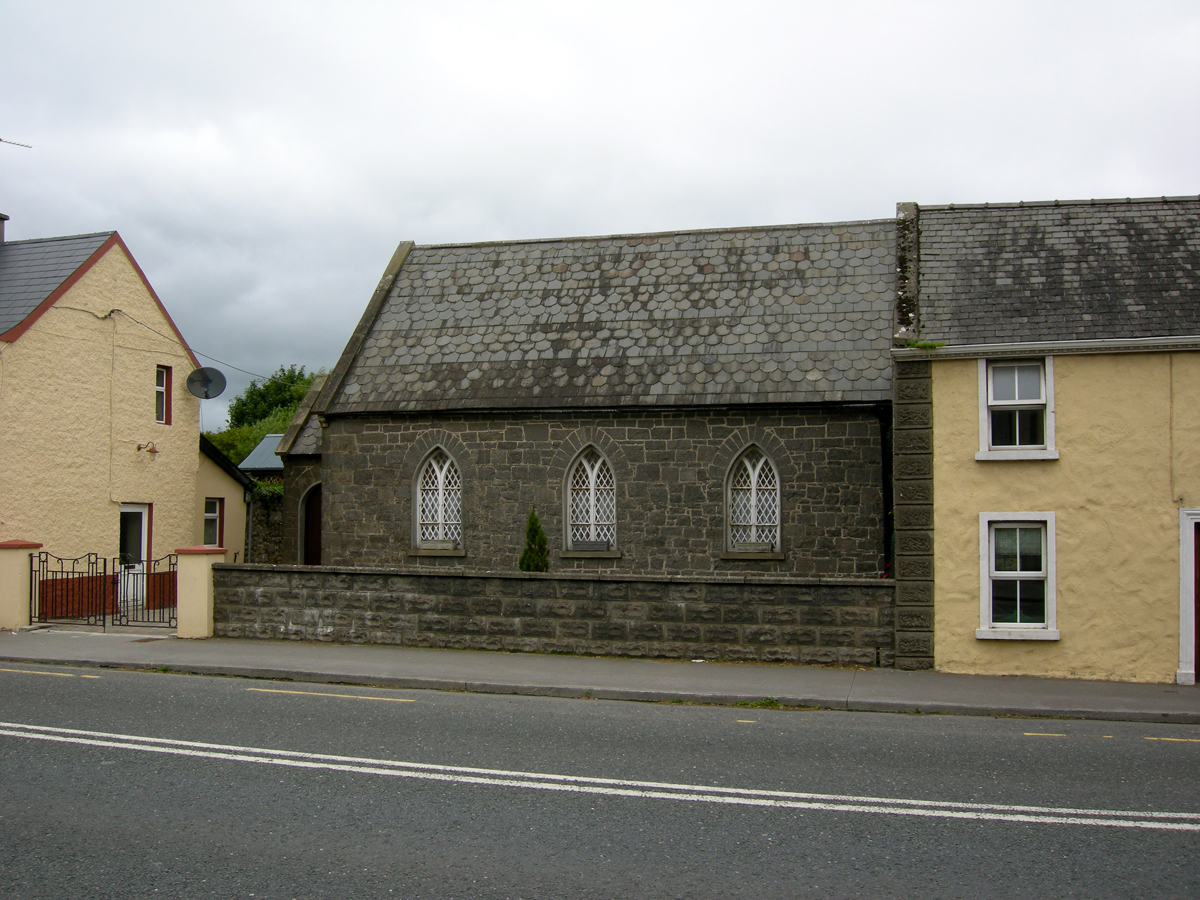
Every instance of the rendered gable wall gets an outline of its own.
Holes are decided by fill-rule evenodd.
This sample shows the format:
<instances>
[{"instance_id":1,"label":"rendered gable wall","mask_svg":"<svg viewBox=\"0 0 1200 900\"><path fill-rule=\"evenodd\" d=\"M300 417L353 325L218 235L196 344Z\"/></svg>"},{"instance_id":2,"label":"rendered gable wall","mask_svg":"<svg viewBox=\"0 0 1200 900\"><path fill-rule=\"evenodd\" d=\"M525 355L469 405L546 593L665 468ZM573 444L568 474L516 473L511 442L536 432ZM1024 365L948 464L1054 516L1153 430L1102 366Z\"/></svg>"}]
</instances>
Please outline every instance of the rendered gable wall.
<instances>
[{"instance_id":1,"label":"rendered gable wall","mask_svg":"<svg viewBox=\"0 0 1200 900\"><path fill-rule=\"evenodd\" d=\"M209 498L222 498L224 502L224 523L222 545L227 550L226 559L232 562L245 562L245 544L247 511L242 485L201 452L195 482L194 535L188 544L203 545L205 500Z\"/></svg>"},{"instance_id":2,"label":"rendered gable wall","mask_svg":"<svg viewBox=\"0 0 1200 900\"><path fill-rule=\"evenodd\" d=\"M153 503L152 556L157 557L194 542L199 401L187 392L184 381L194 364L123 248L115 243L70 289L14 342L0 345L0 505L0 540L19 538L41 542L52 554L72 558L92 551L111 558L117 554L120 503ZM155 423L155 374L158 364L173 368L172 425ZM136 448L152 442L157 454Z\"/></svg>"}]
</instances>

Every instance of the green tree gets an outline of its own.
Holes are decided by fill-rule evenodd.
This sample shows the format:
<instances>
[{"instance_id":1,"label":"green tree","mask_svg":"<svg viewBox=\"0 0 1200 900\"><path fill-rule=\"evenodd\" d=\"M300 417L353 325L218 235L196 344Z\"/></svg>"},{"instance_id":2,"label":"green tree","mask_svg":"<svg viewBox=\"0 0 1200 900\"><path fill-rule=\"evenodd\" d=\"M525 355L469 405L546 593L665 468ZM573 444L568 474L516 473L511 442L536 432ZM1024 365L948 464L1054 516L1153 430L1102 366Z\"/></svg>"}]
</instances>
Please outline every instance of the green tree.
<instances>
[{"instance_id":1,"label":"green tree","mask_svg":"<svg viewBox=\"0 0 1200 900\"><path fill-rule=\"evenodd\" d=\"M266 418L279 409L289 407L294 411L307 393L316 373L306 373L304 367L293 364L286 369L282 366L274 373L260 383L257 379L251 381L248 387L229 404L229 429L251 425Z\"/></svg>"},{"instance_id":2,"label":"green tree","mask_svg":"<svg viewBox=\"0 0 1200 900\"><path fill-rule=\"evenodd\" d=\"M526 527L526 546L519 559L519 570L529 572L546 572L549 567L549 557L547 539L535 510L532 506Z\"/></svg>"},{"instance_id":3,"label":"green tree","mask_svg":"<svg viewBox=\"0 0 1200 900\"><path fill-rule=\"evenodd\" d=\"M271 376L261 381L256 379L229 404L229 425L223 432L205 434L232 462L239 465L267 434L285 432L318 372L307 374L303 366L292 365L286 368L282 366Z\"/></svg>"},{"instance_id":4,"label":"green tree","mask_svg":"<svg viewBox=\"0 0 1200 900\"><path fill-rule=\"evenodd\" d=\"M249 454L268 434L277 433L281 434L286 431L295 413L296 406L280 407L263 419L254 423L233 428L217 433L206 433L206 437L235 464L240 464Z\"/></svg>"}]
</instances>

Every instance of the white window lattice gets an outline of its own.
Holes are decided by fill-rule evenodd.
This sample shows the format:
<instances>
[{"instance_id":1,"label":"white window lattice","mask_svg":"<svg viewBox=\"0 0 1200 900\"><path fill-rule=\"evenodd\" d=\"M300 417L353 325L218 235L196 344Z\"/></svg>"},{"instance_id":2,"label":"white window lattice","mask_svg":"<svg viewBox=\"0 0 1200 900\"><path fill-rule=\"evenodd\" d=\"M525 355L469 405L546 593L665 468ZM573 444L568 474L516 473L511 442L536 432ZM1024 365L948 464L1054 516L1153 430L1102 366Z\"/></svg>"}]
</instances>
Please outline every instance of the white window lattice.
<instances>
[{"instance_id":1,"label":"white window lattice","mask_svg":"<svg viewBox=\"0 0 1200 900\"><path fill-rule=\"evenodd\" d=\"M733 545L756 544L767 544L778 547L779 505L778 480L774 469L767 457L756 448L749 448L735 463L730 482L730 540Z\"/></svg>"},{"instance_id":2,"label":"white window lattice","mask_svg":"<svg viewBox=\"0 0 1200 900\"><path fill-rule=\"evenodd\" d=\"M572 542L606 542L611 547L615 542L615 481L609 463L593 448L588 448L577 462L570 479L570 525Z\"/></svg>"},{"instance_id":3,"label":"white window lattice","mask_svg":"<svg viewBox=\"0 0 1200 900\"><path fill-rule=\"evenodd\" d=\"M458 544L461 537L461 478L456 463L440 448L428 460L420 476L420 542L436 542L451 541Z\"/></svg>"}]
</instances>

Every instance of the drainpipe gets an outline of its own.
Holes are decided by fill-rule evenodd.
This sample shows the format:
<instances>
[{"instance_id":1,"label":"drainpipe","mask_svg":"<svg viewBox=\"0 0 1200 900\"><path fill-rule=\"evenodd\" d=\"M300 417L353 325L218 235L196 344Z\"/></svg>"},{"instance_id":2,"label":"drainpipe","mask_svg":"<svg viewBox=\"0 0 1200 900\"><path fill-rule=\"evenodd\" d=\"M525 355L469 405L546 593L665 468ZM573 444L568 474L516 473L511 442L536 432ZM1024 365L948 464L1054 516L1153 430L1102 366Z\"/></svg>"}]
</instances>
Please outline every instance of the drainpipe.
<instances>
[{"instance_id":1,"label":"drainpipe","mask_svg":"<svg viewBox=\"0 0 1200 900\"><path fill-rule=\"evenodd\" d=\"M247 504L246 529L245 540L244 557L243 562L247 564L251 563L251 555L253 528L254 498L254 494L252 489L246 489L244 492L244 499Z\"/></svg>"}]
</instances>

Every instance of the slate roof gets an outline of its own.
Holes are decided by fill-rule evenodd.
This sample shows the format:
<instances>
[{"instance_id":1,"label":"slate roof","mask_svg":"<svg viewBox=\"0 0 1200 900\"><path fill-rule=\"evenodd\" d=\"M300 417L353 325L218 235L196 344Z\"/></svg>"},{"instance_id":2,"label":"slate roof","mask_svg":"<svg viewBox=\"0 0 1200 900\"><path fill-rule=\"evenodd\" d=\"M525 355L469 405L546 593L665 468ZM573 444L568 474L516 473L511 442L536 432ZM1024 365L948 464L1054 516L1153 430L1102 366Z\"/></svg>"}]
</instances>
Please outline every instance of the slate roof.
<instances>
[{"instance_id":1,"label":"slate roof","mask_svg":"<svg viewBox=\"0 0 1200 900\"><path fill-rule=\"evenodd\" d=\"M495 243L413 246L372 320L360 323L361 346L352 342L334 374L326 414L443 409L873 401L889 399L895 263L895 222L875 221Z\"/></svg>"},{"instance_id":2,"label":"slate roof","mask_svg":"<svg viewBox=\"0 0 1200 900\"><path fill-rule=\"evenodd\" d=\"M1118 339L1200 335L1200 197L1130 199L967 206L921 206L919 212L919 316L921 340L951 344Z\"/></svg>"},{"instance_id":3,"label":"slate roof","mask_svg":"<svg viewBox=\"0 0 1200 900\"><path fill-rule=\"evenodd\" d=\"M276 455L275 451L284 433L267 434L238 465L238 468L245 472L261 472L282 471L283 463L280 457Z\"/></svg>"},{"instance_id":4,"label":"slate roof","mask_svg":"<svg viewBox=\"0 0 1200 900\"><path fill-rule=\"evenodd\" d=\"M318 417L313 411L329 377L328 373L319 373L314 378L308 392L301 402L287 430L279 441L274 452L279 455L320 455L322 451L321 429Z\"/></svg>"},{"instance_id":5,"label":"slate roof","mask_svg":"<svg viewBox=\"0 0 1200 900\"><path fill-rule=\"evenodd\" d=\"M0 242L0 335L21 323L116 232L103 232L92 234L19 241Z\"/></svg>"},{"instance_id":6,"label":"slate roof","mask_svg":"<svg viewBox=\"0 0 1200 900\"><path fill-rule=\"evenodd\" d=\"M317 455L322 452L321 433L318 417L314 414L308 417L298 432L292 445L286 452L297 455Z\"/></svg>"}]
</instances>

